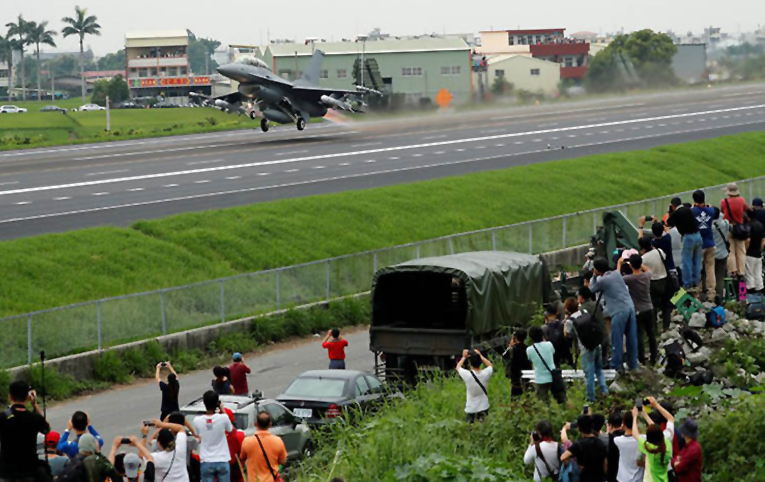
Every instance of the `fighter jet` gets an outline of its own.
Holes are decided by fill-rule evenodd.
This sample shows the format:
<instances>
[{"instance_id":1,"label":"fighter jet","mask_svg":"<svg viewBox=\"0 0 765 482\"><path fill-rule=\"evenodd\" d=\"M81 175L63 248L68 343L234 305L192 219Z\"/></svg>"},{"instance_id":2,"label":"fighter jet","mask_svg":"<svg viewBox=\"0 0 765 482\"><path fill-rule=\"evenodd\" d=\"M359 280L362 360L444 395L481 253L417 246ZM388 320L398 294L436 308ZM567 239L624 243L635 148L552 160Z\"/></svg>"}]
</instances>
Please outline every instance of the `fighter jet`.
<instances>
[{"instance_id":1,"label":"fighter jet","mask_svg":"<svg viewBox=\"0 0 765 482\"><path fill-rule=\"evenodd\" d=\"M356 85L356 90L349 90L319 87L318 82L324 55L321 50L316 50L309 63L308 67L301 78L292 83L274 74L263 60L252 57L245 57L238 62L221 66L216 70L222 75L239 83L238 90L223 96L211 98L200 94L190 93L191 102L217 108L223 111L248 115L253 120L259 118L262 131L267 132L269 128L269 121L281 124L294 123L298 130L302 131L311 118L324 117L327 113L329 108L351 112L361 112L353 106L353 97L371 94L382 95L379 91Z\"/></svg>"}]
</instances>

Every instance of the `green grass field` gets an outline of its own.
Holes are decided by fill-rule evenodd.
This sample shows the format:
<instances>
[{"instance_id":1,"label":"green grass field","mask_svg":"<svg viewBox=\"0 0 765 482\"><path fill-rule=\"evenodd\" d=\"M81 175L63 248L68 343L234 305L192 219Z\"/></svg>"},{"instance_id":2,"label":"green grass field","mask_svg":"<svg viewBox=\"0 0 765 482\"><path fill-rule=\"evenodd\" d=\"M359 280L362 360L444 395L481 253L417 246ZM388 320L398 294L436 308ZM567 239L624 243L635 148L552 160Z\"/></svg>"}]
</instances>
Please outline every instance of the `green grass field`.
<instances>
[{"instance_id":1,"label":"green grass field","mask_svg":"<svg viewBox=\"0 0 765 482\"><path fill-rule=\"evenodd\" d=\"M70 99L62 102L44 102L40 104L30 101L12 104L27 108L30 112L23 114L8 114L0 115L0 150L126 139L133 138L154 137L225 130L255 128L255 123L244 116L230 115L211 108L182 109L157 109L111 110L111 133L105 132L106 122L106 111L88 112L71 112L65 115L60 113L40 113L39 109L46 105L55 105L66 108L78 107L83 104L78 100L74 101Z\"/></svg>"},{"instance_id":2,"label":"green grass field","mask_svg":"<svg viewBox=\"0 0 765 482\"><path fill-rule=\"evenodd\" d=\"M0 281L0 314L9 315L105 297L157 289L433 238L440 236L643 199L765 174L765 133L755 133L641 151L594 156L398 186L279 201L217 211L186 214L163 219L135 223L131 228L99 228L16 240L0 243L0 270L5 274Z\"/></svg>"}]
</instances>

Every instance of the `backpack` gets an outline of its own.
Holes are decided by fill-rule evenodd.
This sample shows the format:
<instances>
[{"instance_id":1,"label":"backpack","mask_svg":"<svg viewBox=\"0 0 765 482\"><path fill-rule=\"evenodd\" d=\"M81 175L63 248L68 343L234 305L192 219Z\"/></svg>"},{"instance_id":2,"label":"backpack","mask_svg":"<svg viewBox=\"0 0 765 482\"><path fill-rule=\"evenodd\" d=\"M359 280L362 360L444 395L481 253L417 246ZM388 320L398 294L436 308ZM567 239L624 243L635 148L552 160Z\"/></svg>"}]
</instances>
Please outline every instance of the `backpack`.
<instances>
[{"instance_id":1,"label":"backpack","mask_svg":"<svg viewBox=\"0 0 765 482\"><path fill-rule=\"evenodd\" d=\"M690 383L695 386L699 386L711 384L714 379L714 373L710 370L704 370L706 371L696 373L690 377Z\"/></svg>"},{"instance_id":2,"label":"backpack","mask_svg":"<svg viewBox=\"0 0 765 482\"><path fill-rule=\"evenodd\" d=\"M83 460L80 456L76 456L68 461L64 467L62 472L55 481L59 482L89 482L87 471Z\"/></svg>"},{"instance_id":3,"label":"backpack","mask_svg":"<svg viewBox=\"0 0 765 482\"><path fill-rule=\"evenodd\" d=\"M726 322L726 313L724 308L720 306L715 306L707 315L707 322L709 327L715 328L719 328L723 326Z\"/></svg>"},{"instance_id":4,"label":"backpack","mask_svg":"<svg viewBox=\"0 0 765 482\"><path fill-rule=\"evenodd\" d=\"M597 321L595 317L595 313L591 314L582 309L582 313L579 317L572 320L577 337L581 343L588 351L592 351L596 349L601 345L604 338L604 334L599 323Z\"/></svg>"},{"instance_id":5,"label":"backpack","mask_svg":"<svg viewBox=\"0 0 765 482\"><path fill-rule=\"evenodd\" d=\"M675 341L668 345L664 348L666 356L666 366L664 372L668 377L675 378L679 376L685 364L685 354L681 344Z\"/></svg>"},{"instance_id":6,"label":"backpack","mask_svg":"<svg viewBox=\"0 0 765 482\"><path fill-rule=\"evenodd\" d=\"M694 330L689 328L687 328L682 330L681 335L692 349L694 353L704 344L701 335Z\"/></svg>"},{"instance_id":7,"label":"backpack","mask_svg":"<svg viewBox=\"0 0 765 482\"><path fill-rule=\"evenodd\" d=\"M747 304L745 312L747 319L752 320L765 318L765 297L759 293L748 293L746 297L746 302Z\"/></svg>"}]
</instances>

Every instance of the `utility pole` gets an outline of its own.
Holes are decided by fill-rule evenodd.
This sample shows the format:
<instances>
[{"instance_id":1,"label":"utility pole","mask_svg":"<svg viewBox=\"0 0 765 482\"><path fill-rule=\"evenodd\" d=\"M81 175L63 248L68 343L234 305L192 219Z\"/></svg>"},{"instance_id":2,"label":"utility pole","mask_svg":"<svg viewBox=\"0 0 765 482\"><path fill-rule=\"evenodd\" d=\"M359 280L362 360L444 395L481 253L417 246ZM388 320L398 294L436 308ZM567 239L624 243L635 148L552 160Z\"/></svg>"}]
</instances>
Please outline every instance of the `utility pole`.
<instances>
[{"instance_id":1,"label":"utility pole","mask_svg":"<svg viewBox=\"0 0 765 482\"><path fill-rule=\"evenodd\" d=\"M106 96L106 131L110 133L110 100L109 96Z\"/></svg>"},{"instance_id":2,"label":"utility pole","mask_svg":"<svg viewBox=\"0 0 765 482\"><path fill-rule=\"evenodd\" d=\"M365 87L365 76L366 72L365 63L365 45L369 35L357 35L357 40L362 42L361 65L361 88Z\"/></svg>"}]
</instances>

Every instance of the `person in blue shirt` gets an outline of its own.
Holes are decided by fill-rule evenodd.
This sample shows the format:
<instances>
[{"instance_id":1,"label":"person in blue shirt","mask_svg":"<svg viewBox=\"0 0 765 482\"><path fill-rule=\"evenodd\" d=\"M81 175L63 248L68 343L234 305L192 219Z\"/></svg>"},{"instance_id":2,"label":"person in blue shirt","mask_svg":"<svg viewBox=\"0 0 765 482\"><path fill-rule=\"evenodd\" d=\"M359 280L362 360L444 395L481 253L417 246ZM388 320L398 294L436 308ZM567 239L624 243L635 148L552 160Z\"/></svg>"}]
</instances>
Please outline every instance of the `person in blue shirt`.
<instances>
[{"instance_id":1,"label":"person in blue shirt","mask_svg":"<svg viewBox=\"0 0 765 482\"><path fill-rule=\"evenodd\" d=\"M694 206L691 209L694 216L698 224L699 231L702 239L702 262L705 274L705 283L707 295L707 300L711 301L715 300L716 292L715 253L716 253L713 222L719 217L719 213L712 207L705 204L705 192L698 190L693 193ZM700 280L700 275L695 278Z\"/></svg>"},{"instance_id":2,"label":"person in blue shirt","mask_svg":"<svg viewBox=\"0 0 765 482\"><path fill-rule=\"evenodd\" d=\"M86 433L90 433L98 442L101 448L104 442L96 430L91 426L89 416L84 412L80 411L76 411L73 415L57 446L58 451L71 458L77 457L79 450L79 438ZM74 439L70 441L70 431L74 431Z\"/></svg>"},{"instance_id":3,"label":"person in blue shirt","mask_svg":"<svg viewBox=\"0 0 765 482\"><path fill-rule=\"evenodd\" d=\"M552 375L551 371L557 369L554 360L555 348L551 342L544 340L544 334L541 327L535 326L530 329L529 334L533 344L526 349L526 353L534 368L535 376L536 394L539 399L547 403L551 392L558 403L563 405L566 401L566 393L554 393L552 389L553 383Z\"/></svg>"}]
</instances>

